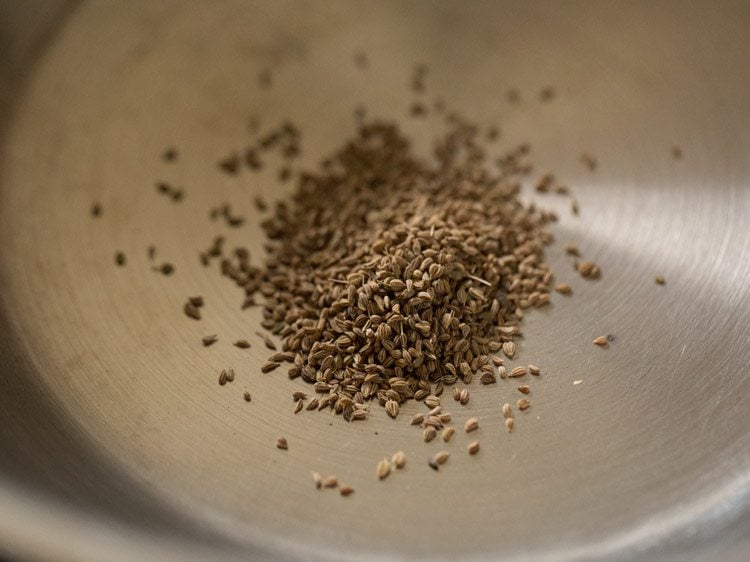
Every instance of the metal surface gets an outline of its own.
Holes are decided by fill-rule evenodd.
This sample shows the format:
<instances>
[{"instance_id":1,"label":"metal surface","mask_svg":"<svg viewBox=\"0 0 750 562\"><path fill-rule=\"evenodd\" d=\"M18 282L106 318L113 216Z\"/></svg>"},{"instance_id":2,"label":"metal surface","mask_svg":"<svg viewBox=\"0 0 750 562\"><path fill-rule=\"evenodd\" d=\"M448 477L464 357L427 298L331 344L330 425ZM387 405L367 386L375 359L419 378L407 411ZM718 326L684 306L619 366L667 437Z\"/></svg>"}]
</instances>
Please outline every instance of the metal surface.
<instances>
[{"instance_id":1,"label":"metal surface","mask_svg":"<svg viewBox=\"0 0 750 562\"><path fill-rule=\"evenodd\" d=\"M748 559L750 527L750 294L750 49L746 37L750 16L747 3L558 3L146 2L89 2L72 11L13 95L13 112L5 112L0 161L1 381L0 396L0 548L20 557L86 560L284 558L465 557L528 559ZM409 72L416 61L430 64L428 90L475 120L502 125L502 147L529 140L539 172L553 169L575 192L582 210L577 219L554 196L540 203L560 210L557 240L574 242L605 271L601 282L585 282L573 274L558 245L548 253L560 279L572 282L576 295L527 316L519 362L536 362L545 373L534 385L531 407L510 436L502 430L499 402L515 397L509 385L475 388L469 406L450 408L457 417L480 416L482 452L469 459L462 435L446 447L455 454L439 474L428 470L424 461L442 445L424 444L404 420L419 408L410 403L396 422L377 409L369 422L350 425L321 413L292 414L289 394L305 384L257 369L266 354L255 335L258 311L239 312L241 294L215 271L201 268L196 255L222 228L207 219L208 207L226 200L250 219L246 227L225 234L260 256L262 240L251 195L283 196L272 172L228 178L214 167L220 156L247 143L250 115L269 126L289 117L303 130L304 160L309 166L353 129L352 110L363 102L371 114L401 118L418 144L439 129L436 120L407 120ZM313 489L309 472L335 473L357 490L350 499ZM379 483L373 474L376 461L400 448L408 454L408 468ZM161 178L185 186L186 202L175 206L154 194L153 183ZM150 272L145 249L151 242L178 269L172 278ZM201 323L184 318L182 302L197 293L208 302ZM238 381L220 389L215 374L224 366L235 366ZM255 77L266 65L274 68L273 89L261 91ZM600 168L591 174L577 160L584 150L598 157ZM170 144L180 149L180 161L167 166L158 156ZM603 333L617 336L609 350L594 349L590 340ZM553 103L539 104L536 93L549 84L559 92ZM520 107L509 106L502 93L514 85L523 93ZM358 48L369 53L369 69L357 70L351 57ZM219 333L221 342L204 350L198 340L208 333ZM105 207L102 219L91 220L88 209L95 198ZM246 352L228 343L244 336L255 344ZM128 253L127 268L114 267L115 250ZM280 434L291 443L286 453L273 447ZM674 143L683 149L683 160L670 157ZM665 288L653 284L656 273L667 277ZM251 405L241 399L245 387L254 394Z\"/></svg>"}]
</instances>

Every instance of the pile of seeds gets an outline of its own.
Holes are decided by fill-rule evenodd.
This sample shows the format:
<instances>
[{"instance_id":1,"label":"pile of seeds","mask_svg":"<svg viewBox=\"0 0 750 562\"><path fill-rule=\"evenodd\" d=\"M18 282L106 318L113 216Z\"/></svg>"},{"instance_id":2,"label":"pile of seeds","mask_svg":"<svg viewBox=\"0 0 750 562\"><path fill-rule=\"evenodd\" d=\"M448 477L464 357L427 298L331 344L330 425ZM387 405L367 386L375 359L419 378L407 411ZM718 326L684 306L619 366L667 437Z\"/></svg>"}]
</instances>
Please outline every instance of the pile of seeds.
<instances>
[{"instance_id":1,"label":"pile of seeds","mask_svg":"<svg viewBox=\"0 0 750 562\"><path fill-rule=\"evenodd\" d=\"M222 273L240 285L251 300L258 291L265 297L263 327L281 337L282 353L276 353L262 369L268 372L289 361L288 377L300 377L315 386L317 409L330 408L350 421L367 417L369 400L376 399L395 418L403 401L440 395L444 386L462 381L468 385L476 372L489 385L505 367L491 354L501 351L512 358L524 309L547 305L552 275L543 258L543 248L553 240L545 226L557 217L520 201L521 177L530 173L527 145L521 145L491 164L481 143L481 130L456 115L447 116L448 132L435 142L435 158L427 162L416 157L396 125L375 120L361 125L356 136L325 161L321 172L301 174L291 200L278 203L274 215L262 223L269 240L265 267L250 266L246 251L222 259ZM213 256L223 255L215 241Z\"/></svg>"}]
</instances>

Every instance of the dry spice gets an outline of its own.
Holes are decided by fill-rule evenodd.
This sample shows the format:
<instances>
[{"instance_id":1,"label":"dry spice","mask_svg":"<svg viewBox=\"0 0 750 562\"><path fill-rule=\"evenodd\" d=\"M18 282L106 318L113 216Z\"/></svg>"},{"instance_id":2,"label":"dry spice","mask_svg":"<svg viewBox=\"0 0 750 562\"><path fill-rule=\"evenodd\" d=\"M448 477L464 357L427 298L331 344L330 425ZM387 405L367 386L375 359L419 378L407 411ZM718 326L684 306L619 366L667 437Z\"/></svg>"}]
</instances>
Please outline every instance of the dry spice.
<instances>
[{"instance_id":1,"label":"dry spice","mask_svg":"<svg viewBox=\"0 0 750 562\"><path fill-rule=\"evenodd\" d=\"M503 416L506 418L510 418L512 415L511 406L509 403L505 403L502 407Z\"/></svg>"},{"instance_id":2,"label":"dry spice","mask_svg":"<svg viewBox=\"0 0 750 562\"><path fill-rule=\"evenodd\" d=\"M97 218L101 216L102 212L102 207L100 203L96 202L93 202L90 211L91 216L95 218Z\"/></svg>"},{"instance_id":3,"label":"dry spice","mask_svg":"<svg viewBox=\"0 0 750 562\"><path fill-rule=\"evenodd\" d=\"M399 410L399 403L394 400L388 400L385 405L385 409L388 415L394 419L398 416Z\"/></svg>"},{"instance_id":4,"label":"dry spice","mask_svg":"<svg viewBox=\"0 0 750 562\"><path fill-rule=\"evenodd\" d=\"M383 458L378 464L376 470L377 475L378 479L382 480L386 478L390 474L391 470L391 466L390 462L387 458Z\"/></svg>"},{"instance_id":5,"label":"dry spice","mask_svg":"<svg viewBox=\"0 0 750 562\"><path fill-rule=\"evenodd\" d=\"M268 373L274 370L280 366L280 363L272 361L267 361L261 365L261 371L264 373Z\"/></svg>"},{"instance_id":6,"label":"dry spice","mask_svg":"<svg viewBox=\"0 0 750 562\"><path fill-rule=\"evenodd\" d=\"M527 372L527 368L520 366L513 368L509 375L509 377L514 378L525 376Z\"/></svg>"},{"instance_id":7,"label":"dry spice","mask_svg":"<svg viewBox=\"0 0 750 562\"><path fill-rule=\"evenodd\" d=\"M505 341L502 346L503 353L511 360L515 355L517 350L516 344L512 341Z\"/></svg>"},{"instance_id":8,"label":"dry spice","mask_svg":"<svg viewBox=\"0 0 750 562\"><path fill-rule=\"evenodd\" d=\"M429 426L424 429L423 434L423 438L424 442L429 442L433 440L436 436L437 434L435 427Z\"/></svg>"},{"instance_id":9,"label":"dry spice","mask_svg":"<svg viewBox=\"0 0 750 562\"><path fill-rule=\"evenodd\" d=\"M556 285L555 285L554 289L559 293L565 295L570 295L572 292L572 288L569 284L565 283L560 283Z\"/></svg>"},{"instance_id":10,"label":"dry spice","mask_svg":"<svg viewBox=\"0 0 750 562\"><path fill-rule=\"evenodd\" d=\"M116 265L123 267L126 263L126 257L124 253L120 251L117 251L115 255L115 261Z\"/></svg>"},{"instance_id":11,"label":"dry spice","mask_svg":"<svg viewBox=\"0 0 750 562\"><path fill-rule=\"evenodd\" d=\"M279 437L276 442L276 447L279 449L283 450L287 450L288 448L288 443L285 437Z\"/></svg>"},{"instance_id":12,"label":"dry spice","mask_svg":"<svg viewBox=\"0 0 750 562\"><path fill-rule=\"evenodd\" d=\"M480 446L479 441L471 441L467 447L467 450L470 455L474 455L479 452Z\"/></svg>"},{"instance_id":13,"label":"dry spice","mask_svg":"<svg viewBox=\"0 0 750 562\"><path fill-rule=\"evenodd\" d=\"M249 391L245 390L243 394L243 397L246 402L251 402L252 398L252 397Z\"/></svg>"},{"instance_id":14,"label":"dry spice","mask_svg":"<svg viewBox=\"0 0 750 562\"><path fill-rule=\"evenodd\" d=\"M202 340L203 345L207 347L213 344L217 341L218 341L218 336L216 335L209 335L203 337Z\"/></svg>"},{"instance_id":15,"label":"dry spice","mask_svg":"<svg viewBox=\"0 0 750 562\"><path fill-rule=\"evenodd\" d=\"M312 472L312 476L316 489L321 489L321 488L323 484L323 480L322 475L316 472Z\"/></svg>"},{"instance_id":16,"label":"dry spice","mask_svg":"<svg viewBox=\"0 0 750 562\"><path fill-rule=\"evenodd\" d=\"M251 343L244 339L243 339L235 341L233 345L241 349L247 349L251 347Z\"/></svg>"},{"instance_id":17,"label":"dry spice","mask_svg":"<svg viewBox=\"0 0 750 562\"><path fill-rule=\"evenodd\" d=\"M660 275L656 275L655 280L656 284L661 285L665 285L666 282L664 276Z\"/></svg>"},{"instance_id":18,"label":"dry spice","mask_svg":"<svg viewBox=\"0 0 750 562\"><path fill-rule=\"evenodd\" d=\"M576 268L582 277L589 279L597 279L601 276L601 272L599 267L595 263L591 261L583 261L578 264Z\"/></svg>"},{"instance_id":19,"label":"dry spice","mask_svg":"<svg viewBox=\"0 0 750 562\"><path fill-rule=\"evenodd\" d=\"M404 467L406 463L406 457L404 451L397 451L392 457L391 461L395 467L395 468L400 469Z\"/></svg>"},{"instance_id":20,"label":"dry spice","mask_svg":"<svg viewBox=\"0 0 750 562\"><path fill-rule=\"evenodd\" d=\"M519 409L519 410L523 411L529 408L530 404L529 400L524 398L517 400L517 405Z\"/></svg>"},{"instance_id":21,"label":"dry spice","mask_svg":"<svg viewBox=\"0 0 750 562\"><path fill-rule=\"evenodd\" d=\"M341 495L345 497L351 495L354 491L354 490L351 486L342 483L339 488L339 491Z\"/></svg>"},{"instance_id":22,"label":"dry spice","mask_svg":"<svg viewBox=\"0 0 750 562\"><path fill-rule=\"evenodd\" d=\"M444 464L449 458L450 457L450 453L446 451L440 451L433 456L433 460L435 464L440 465Z\"/></svg>"},{"instance_id":23,"label":"dry spice","mask_svg":"<svg viewBox=\"0 0 750 562\"><path fill-rule=\"evenodd\" d=\"M505 425L509 433L513 430L514 426L514 418L510 417L505 419Z\"/></svg>"},{"instance_id":24,"label":"dry spice","mask_svg":"<svg viewBox=\"0 0 750 562\"><path fill-rule=\"evenodd\" d=\"M517 388L518 391L524 394L529 394L530 392L530 387L527 385L519 385Z\"/></svg>"},{"instance_id":25,"label":"dry spice","mask_svg":"<svg viewBox=\"0 0 750 562\"><path fill-rule=\"evenodd\" d=\"M467 420L464 425L464 429L466 433L468 433L478 429L479 425L479 421L477 417L472 417Z\"/></svg>"},{"instance_id":26,"label":"dry spice","mask_svg":"<svg viewBox=\"0 0 750 562\"><path fill-rule=\"evenodd\" d=\"M606 346L608 345L608 341L607 337L603 336L599 336L594 339L592 343L598 346Z\"/></svg>"},{"instance_id":27,"label":"dry spice","mask_svg":"<svg viewBox=\"0 0 750 562\"><path fill-rule=\"evenodd\" d=\"M304 399L300 399L296 401L296 402L294 410L294 414L298 413L303 409L304 405Z\"/></svg>"},{"instance_id":28,"label":"dry spice","mask_svg":"<svg viewBox=\"0 0 750 562\"><path fill-rule=\"evenodd\" d=\"M197 320L201 320L201 314L199 308L189 301L185 303L183 309L185 314L190 318Z\"/></svg>"},{"instance_id":29,"label":"dry spice","mask_svg":"<svg viewBox=\"0 0 750 562\"><path fill-rule=\"evenodd\" d=\"M533 364L529 364L527 367L529 373L532 375L538 376L540 373L540 368L537 366Z\"/></svg>"},{"instance_id":30,"label":"dry spice","mask_svg":"<svg viewBox=\"0 0 750 562\"><path fill-rule=\"evenodd\" d=\"M580 157L581 162L591 171L595 171L598 165L596 158L591 155L587 153L583 153Z\"/></svg>"},{"instance_id":31,"label":"dry spice","mask_svg":"<svg viewBox=\"0 0 750 562\"><path fill-rule=\"evenodd\" d=\"M335 475L330 475L323 479L322 482L322 486L325 488L334 488L338 486L338 481Z\"/></svg>"},{"instance_id":32,"label":"dry spice","mask_svg":"<svg viewBox=\"0 0 750 562\"><path fill-rule=\"evenodd\" d=\"M455 429L452 427L446 427L442 432L442 438L444 442L449 442L455 433Z\"/></svg>"}]
</instances>

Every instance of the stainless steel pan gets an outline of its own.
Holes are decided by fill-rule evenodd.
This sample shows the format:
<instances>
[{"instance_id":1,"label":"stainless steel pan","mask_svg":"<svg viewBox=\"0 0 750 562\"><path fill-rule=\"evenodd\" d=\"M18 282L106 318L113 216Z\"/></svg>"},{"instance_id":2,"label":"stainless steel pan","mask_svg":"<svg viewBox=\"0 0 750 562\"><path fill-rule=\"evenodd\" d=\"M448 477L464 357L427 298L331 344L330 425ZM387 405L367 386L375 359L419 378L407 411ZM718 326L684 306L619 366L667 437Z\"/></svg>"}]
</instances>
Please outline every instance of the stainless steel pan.
<instances>
[{"instance_id":1,"label":"stainless steel pan","mask_svg":"<svg viewBox=\"0 0 750 562\"><path fill-rule=\"evenodd\" d=\"M73 4L37 0L2 7L2 126L0 156L0 548L13 558L66 560L357 559L413 557L551 560L709 559L746 560L750 555L750 294L750 11L746 2L100 2ZM429 63L428 91L478 122L501 124L501 145L530 141L539 171L553 170L574 190L582 211L577 219L554 197L541 203L560 210L557 240L575 242L603 266L603 280L593 283L577 279L558 246L548 254L560 278L573 282L576 296L527 316L521 358L543 366L531 409L511 435L503 432L498 403L512 396L510 387L476 388L467 411L482 418L480 456L470 459L457 439L449 467L435 474L424 465L431 450L403 420L394 422L378 411L369 422L351 425L323 414L293 416L289 395L303 383L260 373L262 345L241 352L227 342L255 335L258 313L238 311L242 296L215 271L201 268L196 255L220 228L206 217L209 206L225 200L250 218L248 226L228 234L259 257L262 240L251 196L283 196L272 173L230 179L216 171L216 160L247 142L250 116L270 127L288 116L303 128L304 160L309 166L353 129L352 110L363 102L371 113L401 119L418 144L434 132L433 125L408 120L410 70L416 62ZM337 475L357 489L349 499L313 489L310 471ZM408 467L382 483L375 478L375 462L399 449L408 453ZM184 185L185 203L175 206L157 197L152 186L160 178ZM145 248L152 243L177 269L171 278L150 271ZM202 323L186 320L180 306L192 294L202 294L208 302ZM219 388L215 373L234 365L238 381ZM179 162L167 166L158 155L172 144L180 150ZM595 349L590 340L603 333L617 337L608 350ZM583 151L595 155L600 165L593 174L577 160ZM262 68L273 68L273 88L260 89L257 77ZM367 51L370 66L363 72L352 61L355 50ZM220 343L204 350L198 340L207 333L220 333ZM550 84L557 98L543 105L536 95ZM103 203L103 217L93 221L88 211L93 200ZM504 99L511 86L522 92L518 107ZM115 250L128 253L127 267L114 267ZM280 434L290 441L285 454L272 446ZM657 273L666 276L666 287L652 282ZM252 391L252 404L242 401L244 387Z\"/></svg>"}]
</instances>

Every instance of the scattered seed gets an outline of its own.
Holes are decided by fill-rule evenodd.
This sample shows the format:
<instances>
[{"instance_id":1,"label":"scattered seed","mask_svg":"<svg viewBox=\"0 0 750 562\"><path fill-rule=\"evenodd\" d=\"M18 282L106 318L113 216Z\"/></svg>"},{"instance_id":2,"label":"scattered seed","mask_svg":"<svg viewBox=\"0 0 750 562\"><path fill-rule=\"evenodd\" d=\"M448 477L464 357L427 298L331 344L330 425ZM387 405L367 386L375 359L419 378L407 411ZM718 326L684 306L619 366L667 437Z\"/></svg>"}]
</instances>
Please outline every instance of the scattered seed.
<instances>
[{"instance_id":1,"label":"scattered seed","mask_svg":"<svg viewBox=\"0 0 750 562\"><path fill-rule=\"evenodd\" d=\"M205 336L202 338L202 342L205 347L207 347L213 344L217 341L218 341L218 336L216 335L208 335L210 336Z\"/></svg>"},{"instance_id":2,"label":"scattered seed","mask_svg":"<svg viewBox=\"0 0 750 562\"><path fill-rule=\"evenodd\" d=\"M530 392L530 387L527 385L520 385L517 387L518 391L519 391L524 394L529 394Z\"/></svg>"},{"instance_id":3,"label":"scattered seed","mask_svg":"<svg viewBox=\"0 0 750 562\"><path fill-rule=\"evenodd\" d=\"M584 381L580 379L579 380L575 380L573 381L573 385L578 385L582 383Z\"/></svg>"},{"instance_id":4,"label":"scattered seed","mask_svg":"<svg viewBox=\"0 0 750 562\"><path fill-rule=\"evenodd\" d=\"M328 475L322 482L322 486L325 488L333 488L337 487L338 483L336 476L332 475Z\"/></svg>"},{"instance_id":5,"label":"scattered seed","mask_svg":"<svg viewBox=\"0 0 750 562\"><path fill-rule=\"evenodd\" d=\"M115 255L115 261L116 265L123 267L126 263L126 257L124 253L120 251L117 251Z\"/></svg>"},{"instance_id":6,"label":"scattered seed","mask_svg":"<svg viewBox=\"0 0 750 562\"><path fill-rule=\"evenodd\" d=\"M191 297L187 300L194 306L197 307L201 307L204 305L204 301L203 297L199 296L195 296L197 297Z\"/></svg>"},{"instance_id":7,"label":"scattered seed","mask_svg":"<svg viewBox=\"0 0 750 562\"><path fill-rule=\"evenodd\" d=\"M472 417L467 420L464 425L464 429L466 433L468 433L478 429L479 425L479 421L477 417Z\"/></svg>"},{"instance_id":8,"label":"scattered seed","mask_svg":"<svg viewBox=\"0 0 750 562\"><path fill-rule=\"evenodd\" d=\"M233 345L241 349L247 349L251 347L251 343L244 339L243 339L235 341Z\"/></svg>"},{"instance_id":9,"label":"scattered seed","mask_svg":"<svg viewBox=\"0 0 750 562\"><path fill-rule=\"evenodd\" d=\"M533 364L529 364L527 367L529 373L532 375L538 376L540 374L540 370L539 367Z\"/></svg>"},{"instance_id":10,"label":"scattered seed","mask_svg":"<svg viewBox=\"0 0 750 562\"><path fill-rule=\"evenodd\" d=\"M184 304L184 313L189 317L196 320L201 320L201 314L199 308L194 305L189 301Z\"/></svg>"},{"instance_id":11,"label":"scattered seed","mask_svg":"<svg viewBox=\"0 0 750 562\"><path fill-rule=\"evenodd\" d=\"M279 449L283 450L287 450L288 448L288 444L286 438L282 437L279 437L276 442L276 447Z\"/></svg>"},{"instance_id":12,"label":"scattered seed","mask_svg":"<svg viewBox=\"0 0 750 562\"><path fill-rule=\"evenodd\" d=\"M96 202L93 202L91 208L90 213L92 217L97 218L101 216L102 214L102 207L100 203Z\"/></svg>"},{"instance_id":13,"label":"scattered seed","mask_svg":"<svg viewBox=\"0 0 750 562\"><path fill-rule=\"evenodd\" d=\"M512 417L512 413L511 406L509 403L504 403L502 409L503 415L506 419Z\"/></svg>"},{"instance_id":14,"label":"scattered seed","mask_svg":"<svg viewBox=\"0 0 750 562\"><path fill-rule=\"evenodd\" d=\"M442 438L444 442L449 442L455 433L455 429L452 427L446 427L442 432Z\"/></svg>"},{"instance_id":15,"label":"scattered seed","mask_svg":"<svg viewBox=\"0 0 750 562\"><path fill-rule=\"evenodd\" d=\"M468 445L467 450L470 455L474 455L479 451L480 447L479 441L473 441Z\"/></svg>"},{"instance_id":16,"label":"scattered seed","mask_svg":"<svg viewBox=\"0 0 750 562\"><path fill-rule=\"evenodd\" d=\"M163 161L168 162L173 162L177 159L178 155L177 149L173 147L168 148L163 151L162 156Z\"/></svg>"},{"instance_id":17,"label":"scattered seed","mask_svg":"<svg viewBox=\"0 0 750 562\"><path fill-rule=\"evenodd\" d=\"M390 462L386 457L378 463L376 471L379 479L382 480L386 478L390 474L391 470L391 466Z\"/></svg>"},{"instance_id":18,"label":"scattered seed","mask_svg":"<svg viewBox=\"0 0 750 562\"><path fill-rule=\"evenodd\" d=\"M666 283L664 276L660 275L655 276L655 280L656 284L661 285L665 285L665 281Z\"/></svg>"},{"instance_id":19,"label":"scattered seed","mask_svg":"<svg viewBox=\"0 0 750 562\"><path fill-rule=\"evenodd\" d=\"M411 421L411 425L421 425L424 421L425 417L424 414L420 414L418 413L413 416Z\"/></svg>"},{"instance_id":20,"label":"scattered seed","mask_svg":"<svg viewBox=\"0 0 750 562\"><path fill-rule=\"evenodd\" d=\"M385 405L386 413L391 417L395 419L398 415L399 411L399 403L394 400L388 400Z\"/></svg>"},{"instance_id":21,"label":"scattered seed","mask_svg":"<svg viewBox=\"0 0 750 562\"><path fill-rule=\"evenodd\" d=\"M470 399L470 395L468 389L463 389L460 391L460 395L459 400L462 405L467 405Z\"/></svg>"},{"instance_id":22,"label":"scattered seed","mask_svg":"<svg viewBox=\"0 0 750 562\"><path fill-rule=\"evenodd\" d=\"M280 366L280 363L272 361L267 361L261 365L261 371L264 373L268 373L274 370Z\"/></svg>"},{"instance_id":23,"label":"scattered seed","mask_svg":"<svg viewBox=\"0 0 750 562\"><path fill-rule=\"evenodd\" d=\"M345 497L351 495L354 491L354 490L351 486L342 483L339 489L340 494Z\"/></svg>"},{"instance_id":24,"label":"scattered seed","mask_svg":"<svg viewBox=\"0 0 750 562\"><path fill-rule=\"evenodd\" d=\"M423 434L423 438L424 442L429 442L433 440L436 436L437 432L435 428L431 426L424 428Z\"/></svg>"},{"instance_id":25,"label":"scattered seed","mask_svg":"<svg viewBox=\"0 0 750 562\"><path fill-rule=\"evenodd\" d=\"M522 376L526 375L527 371L528 370L524 367L520 366L513 368L509 375L512 378L522 377Z\"/></svg>"},{"instance_id":26,"label":"scattered seed","mask_svg":"<svg viewBox=\"0 0 750 562\"><path fill-rule=\"evenodd\" d=\"M303 409L304 405L304 400L300 399L296 401L294 410L294 414L298 413Z\"/></svg>"},{"instance_id":27,"label":"scattered seed","mask_svg":"<svg viewBox=\"0 0 750 562\"><path fill-rule=\"evenodd\" d=\"M440 401L439 397L432 395L425 398L424 402L427 407L432 408L436 407L440 405Z\"/></svg>"},{"instance_id":28,"label":"scattered seed","mask_svg":"<svg viewBox=\"0 0 750 562\"><path fill-rule=\"evenodd\" d=\"M218 379L219 385L224 386L227 382L227 372L226 370L222 370L219 375Z\"/></svg>"},{"instance_id":29,"label":"scattered seed","mask_svg":"<svg viewBox=\"0 0 750 562\"><path fill-rule=\"evenodd\" d=\"M251 395L249 391L245 390L243 394L243 397L246 402L251 402L252 399Z\"/></svg>"},{"instance_id":30,"label":"scattered seed","mask_svg":"<svg viewBox=\"0 0 750 562\"><path fill-rule=\"evenodd\" d=\"M517 350L517 345L513 341L508 341L503 343L502 348L504 354L511 360L515 355Z\"/></svg>"},{"instance_id":31,"label":"scattered seed","mask_svg":"<svg viewBox=\"0 0 750 562\"><path fill-rule=\"evenodd\" d=\"M316 472L312 472L312 476L316 489L321 489L321 488L323 484L323 480L322 475Z\"/></svg>"},{"instance_id":32,"label":"scattered seed","mask_svg":"<svg viewBox=\"0 0 750 562\"><path fill-rule=\"evenodd\" d=\"M439 470L439 466L437 462L433 459L435 458L430 458L428 461L428 466L434 470L437 471Z\"/></svg>"},{"instance_id":33,"label":"scattered seed","mask_svg":"<svg viewBox=\"0 0 750 562\"><path fill-rule=\"evenodd\" d=\"M556 285L555 285L554 289L559 293L565 295L570 295L572 292L572 288L569 284L565 283L560 283Z\"/></svg>"},{"instance_id":34,"label":"scattered seed","mask_svg":"<svg viewBox=\"0 0 750 562\"><path fill-rule=\"evenodd\" d=\"M564 247L565 251L568 255L576 256L580 255L579 251L578 246L572 243L566 243Z\"/></svg>"},{"instance_id":35,"label":"scattered seed","mask_svg":"<svg viewBox=\"0 0 750 562\"><path fill-rule=\"evenodd\" d=\"M406 457L404 451L397 451L392 457L391 461L396 469L401 469L405 466L406 462Z\"/></svg>"},{"instance_id":36,"label":"scattered seed","mask_svg":"<svg viewBox=\"0 0 750 562\"><path fill-rule=\"evenodd\" d=\"M514 425L514 418L510 417L506 419L505 420L505 425L508 431L508 432L512 432Z\"/></svg>"},{"instance_id":37,"label":"scattered seed","mask_svg":"<svg viewBox=\"0 0 750 562\"><path fill-rule=\"evenodd\" d=\"M450 455L450 453L446 451L441 451L437 453L436 453L433 458L434 462L438 465L442 465L443 464L449 459Z\"/></svg>"},{"instance_id":38,"label":"scattered seed","mask_svg":"<svg viewBox=\"0 0 750 562\"><path fill-rule=\"evenodd\" d=\"M598 346L606 346L608 345L608 341L606 337L604 336L599 336L593 340L593 344L594 344Z\"/></svg>"},{"instance_id":39,"label":"scattered seed","mask_svg":"<svg viewBox=\"0 0 750 562\"><path fill-rule=\"evenodd\" d=\"M454 386L452 391L453 399L456 401L460 401L460 397L461 391L459 388Z\"/></svg>"},{"instance_id":40,"label":"scattered seed","mask_svg":"<svg viewBox=\"0 0 750 562\"><path fill-rule=\"evenodd\" d=\"M601 275L600 269L593 261L583 261L578 264L577 269L581 276L585 278L592 279L598 279Z\"/></svg>"},{"instance_id":41,"label":"scattered seed","mask_svg":"<svg viewBox=\"0 0 750 562\"><path fill-rule=\"evenodd\" d=\"M522 398L517 401L517 406L522 412L530 407L530 403L528 399Z\"/></svg>"}]
</instances>

